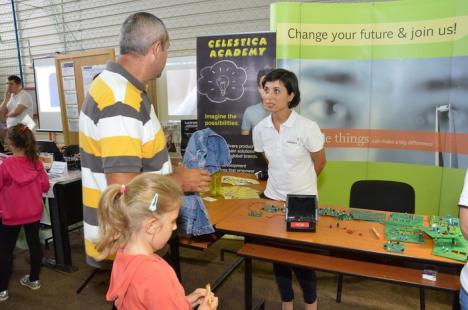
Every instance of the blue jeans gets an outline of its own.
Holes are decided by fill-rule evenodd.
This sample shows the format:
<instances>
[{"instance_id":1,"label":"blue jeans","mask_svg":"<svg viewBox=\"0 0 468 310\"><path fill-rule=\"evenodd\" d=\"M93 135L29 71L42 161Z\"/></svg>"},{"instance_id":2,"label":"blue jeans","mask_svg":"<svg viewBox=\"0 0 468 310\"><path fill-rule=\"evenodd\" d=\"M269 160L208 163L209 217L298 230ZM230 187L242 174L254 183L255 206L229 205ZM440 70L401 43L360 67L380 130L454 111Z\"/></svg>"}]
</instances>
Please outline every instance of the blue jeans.
<instances>
[{"instance_id":1,"label":"blue jeans","mask_svg":"<svg viewBox=\"0 0 468 310\"><path fill-rule=\"evenodd\" d=\"M294 294L292 286L292 272L293 270L302 289L303 293L304 303L311 304L315 302L317 298L316 291L316 276L314 271L310 269L289 266L281 264L273 263L273 268L276 280L280 293L282 302L291 302L294 298Z\"/></svg>"},{"instance_id":2,"label":"blue jeans","mask_svg":"<svg viewBox=\"0 0 468 310\"><path fill-rule=\"evenodd\" d=\"M459 300L461 308L461 310L468 310L468 294L462 287L460 290L459 296Z\"/></svg>"}]
</instances>

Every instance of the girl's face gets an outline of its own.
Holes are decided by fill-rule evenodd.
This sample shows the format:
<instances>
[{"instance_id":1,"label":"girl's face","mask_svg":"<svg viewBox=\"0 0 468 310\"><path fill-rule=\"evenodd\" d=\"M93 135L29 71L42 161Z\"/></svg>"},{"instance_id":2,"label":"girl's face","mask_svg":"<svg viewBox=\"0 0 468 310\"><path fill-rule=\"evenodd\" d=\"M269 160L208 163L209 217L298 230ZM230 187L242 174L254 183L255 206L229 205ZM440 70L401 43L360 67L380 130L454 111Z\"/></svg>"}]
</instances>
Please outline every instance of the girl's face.
<instances>
[{"instance_id":1,"label":"girl's face","mask_svg":"<svg viewBox=\"0 0 468 310\"><path fill-rule=\"evenodd\" d=\"M179 213L179 207L177 209L167 213L163 214L157 221L158 226L155 232L151 238L151 245L154 251L160 250L164 247L171 236L173 231L177 229L176 221Z\"/></svg>"},{"instance_id":2,"label":"girl's face","mask_svg":"<svg viewBox=\"0 0 468 310\"><path fill-rule=\"evenodd\" d=\"M14 144L8 137L9 136L5 137L5 146L10 152L14 153L16 152L16 148Z\"/></svg>"},{"instance_id":3,"label":"girl's face","mask_svg":"<svg viewBox=\"0 0 468 310\"><path fill-rule=\"evenodd\" d=\"M284 110L289 109L289 103L294 97L294 93L288 94L287 90L283 83L279 80L275 81L270 81L266 82L264 87L263 102L265 107L268 111L272 113L279 112Z\"/></svg>"}]
</instances>

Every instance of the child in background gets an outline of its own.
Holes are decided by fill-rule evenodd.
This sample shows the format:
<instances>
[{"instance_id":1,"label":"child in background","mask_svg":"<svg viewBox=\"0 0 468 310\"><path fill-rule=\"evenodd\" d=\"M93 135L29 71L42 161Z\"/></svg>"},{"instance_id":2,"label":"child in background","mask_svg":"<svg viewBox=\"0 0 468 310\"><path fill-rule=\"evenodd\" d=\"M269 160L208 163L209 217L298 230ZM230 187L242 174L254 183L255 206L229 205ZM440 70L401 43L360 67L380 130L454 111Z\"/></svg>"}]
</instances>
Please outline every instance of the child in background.
<instances>
[{"instance_id":1,"label":"child in background","mask_svg":"<svg viewBox=\"0 0 468 310\"><path fill-rule=\"evenodd\" d=\"M176 222L182 203L183 191L171 178L150 173L145 173L136 177L127 185L110 185L103 194L99 203L98 214L99 228L101 237L96 246L102 259L115 255L112 271L110 286L106 296L108 301L113 301L117 309L190 309L197 306L201 310L217 308L219 299L205 289L199 288L187 296L173 269L160 257L154 252L163 248L177 227Z\"/></svg>"},{"instance_id":2,"label":"child in background","mask_svg":"<svg viewBox=\"0 0 468 310\"><path fill-rule=\"evenodd\" d=\"M24 227L27 242L30 254L30 274L21 278L20 283L34 290L40 288L39 276L42 258L42 250L39 237L40 220L43 212L42 194L47 192L49 188L49 180L44 168L38 157L34 135L28 127L22 124L17 124L7 130L5 142L12 155L4 160L0 168L0 206L1 210L0 251L0 301L8 300L8 283L12 270L13 254L20 229Z\"/></svg>"}]
</instances>

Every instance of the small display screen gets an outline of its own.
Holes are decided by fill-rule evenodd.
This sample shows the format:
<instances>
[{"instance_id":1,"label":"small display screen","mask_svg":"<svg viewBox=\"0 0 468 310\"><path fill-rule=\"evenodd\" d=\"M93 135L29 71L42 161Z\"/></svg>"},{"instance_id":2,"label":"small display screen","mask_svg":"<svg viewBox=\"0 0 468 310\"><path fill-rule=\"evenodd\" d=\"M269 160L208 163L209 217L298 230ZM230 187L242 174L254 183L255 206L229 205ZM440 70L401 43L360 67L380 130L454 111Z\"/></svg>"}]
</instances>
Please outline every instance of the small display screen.
<instances>
[{"instance_id":1,"label":"small display screen","mask_svg":"<svg viewBox=\"0 0 468 310\"><path fill-rule=\"evenodd\" d=\"M316 195L287 195L288 218L303 219L315 219L316 209Z\"/></svg>"}]
</instances>

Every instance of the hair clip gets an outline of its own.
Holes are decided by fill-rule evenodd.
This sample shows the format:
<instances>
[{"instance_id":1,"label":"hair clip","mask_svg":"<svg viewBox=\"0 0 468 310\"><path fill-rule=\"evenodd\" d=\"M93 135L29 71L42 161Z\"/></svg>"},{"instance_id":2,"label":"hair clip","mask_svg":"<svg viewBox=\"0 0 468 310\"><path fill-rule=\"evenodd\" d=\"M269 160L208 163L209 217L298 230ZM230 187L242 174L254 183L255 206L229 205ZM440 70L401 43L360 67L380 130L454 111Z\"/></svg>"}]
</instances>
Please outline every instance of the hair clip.
<instances>
[{"instance_id":1,"label":"hair clip","mask_svg":"<svg viewBox=\"0 0 468 310\"><path fill-rule=\"evenodd\" d=\"M155 212L157 209L157 205L159 197L158 193L155 193L155 194L150 204L148 209L150 210L148 211Z\"/></svg>"},{"instance_id":2,"label":"hair clip","mask_svg":"<svg viewBox=\"0 0 468 310\"><path fill-rule=\"evenodd\" d=\"M120 193L123 194L126 192L126 185L124 184L122 184L120 188Z\"/></svg>"},{"instance_id":3,"label":"hair clip","mask_svg":"<svg viewBox=\"0 0 468 310\"><path fill-rule=\"evenodd\" d=\"M25 125L23 125L20 129L20 130L22 133L26 132L29 128Z\"/></svg>"}]
</instances>

